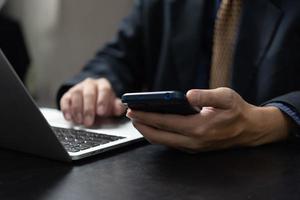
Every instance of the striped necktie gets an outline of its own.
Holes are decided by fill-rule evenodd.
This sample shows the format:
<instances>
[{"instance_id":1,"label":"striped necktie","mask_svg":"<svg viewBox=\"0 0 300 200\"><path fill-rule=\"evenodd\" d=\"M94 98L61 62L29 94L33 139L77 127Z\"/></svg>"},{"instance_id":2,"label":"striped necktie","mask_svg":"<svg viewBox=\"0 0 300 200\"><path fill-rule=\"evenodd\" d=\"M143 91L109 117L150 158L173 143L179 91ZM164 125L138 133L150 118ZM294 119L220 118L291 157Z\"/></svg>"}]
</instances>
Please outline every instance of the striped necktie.
<instances>
[{"instance_id":1,"label":"striped necktie","mask_svg":"<svg viewBox=\"0 0 300 200\"><path fill-rule=\"evenodd\" d=\"M231 73L235 48L238 31L241 15L242 4L242 0L223 0L218 11L217 16L215 22L213 42L212 61L210 76L210 88L213 89L219 87L229 87L230 85Z\"/></svg>"}]
</instances>

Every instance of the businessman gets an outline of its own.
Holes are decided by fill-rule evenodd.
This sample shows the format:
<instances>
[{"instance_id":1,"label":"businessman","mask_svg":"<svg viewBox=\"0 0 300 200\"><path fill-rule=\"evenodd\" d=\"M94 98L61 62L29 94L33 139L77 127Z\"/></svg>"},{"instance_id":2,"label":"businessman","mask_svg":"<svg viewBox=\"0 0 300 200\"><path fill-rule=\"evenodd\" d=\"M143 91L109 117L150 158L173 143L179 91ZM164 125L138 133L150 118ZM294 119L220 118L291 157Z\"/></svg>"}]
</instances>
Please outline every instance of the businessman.
<instances>
[{"instance_id":1,"label":"businessman","mask_svg":"<svg viewBox=\"0 0 300 200\"><path fill-rule=\"evenodd\" d=\"M300 60L300 2L291 0L146 0L135 1L132 13L124 19L115 38L102 49L97 54L83 69L80 73L65 83L59 90L57 99L66 119L87 126L93 125L95 117L117 116L125 114L126 110L119 99L124 92L140 91L177 90L187 92L187 98L194 107L203 107L199 115L183 116L141 112L129 109L126 114L132 121L134 125L150 142L165 145L186 151L194 152L216 150L228 148L256 146L286 139L290 137L297 137L298 129L300 125L300 70L299 66Z\"/></svg>"}]
</instances>

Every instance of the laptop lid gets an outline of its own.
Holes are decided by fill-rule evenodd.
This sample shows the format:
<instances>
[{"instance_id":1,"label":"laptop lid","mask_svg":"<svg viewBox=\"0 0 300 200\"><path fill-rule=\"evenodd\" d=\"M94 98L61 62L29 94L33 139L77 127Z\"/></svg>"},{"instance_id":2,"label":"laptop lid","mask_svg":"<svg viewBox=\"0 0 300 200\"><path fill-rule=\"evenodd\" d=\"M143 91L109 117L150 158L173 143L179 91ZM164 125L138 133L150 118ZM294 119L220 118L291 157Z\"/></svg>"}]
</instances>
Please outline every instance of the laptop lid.
<instances>
[{"instance_id":1,"label":"laptop lid","mask_svg":"<svg viewBox=\"0 0 300 200\"><path fill-rule=\"evenodd\" d=\"M0 128L2 129L0 133L0 147L34 154L63 161L70 161L71 159L69 155L53 133L52 130L47 122L22 83L1 50L0 51L0 90L1 94L0 103Z\"/></svg>"}]
</instances>

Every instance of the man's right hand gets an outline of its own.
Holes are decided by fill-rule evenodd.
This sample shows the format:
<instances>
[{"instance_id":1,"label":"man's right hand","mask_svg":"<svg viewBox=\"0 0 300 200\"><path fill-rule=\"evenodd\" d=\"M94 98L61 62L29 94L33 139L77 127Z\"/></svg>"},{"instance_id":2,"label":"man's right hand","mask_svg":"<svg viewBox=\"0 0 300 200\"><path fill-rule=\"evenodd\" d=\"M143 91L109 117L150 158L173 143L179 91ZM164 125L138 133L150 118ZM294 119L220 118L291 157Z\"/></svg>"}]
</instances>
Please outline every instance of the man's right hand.
<instances>
[{"instance_id":1,"label":"man's right hand","mask_svg":"<svg viewBox=\"0 0 300 200\"><path fill-rule=\"evenodd\" d=\"M120 116L125 113L126 109L119 98L117 98L108 80L104 78L96 79L91 79L89 78L76 85L64 94L60 101L60 106L66 120L71 121L78 124L82 124L86 126L90 126L94 124L95 118L97 116L103 117Z\"/></svg>"}]
</instances>

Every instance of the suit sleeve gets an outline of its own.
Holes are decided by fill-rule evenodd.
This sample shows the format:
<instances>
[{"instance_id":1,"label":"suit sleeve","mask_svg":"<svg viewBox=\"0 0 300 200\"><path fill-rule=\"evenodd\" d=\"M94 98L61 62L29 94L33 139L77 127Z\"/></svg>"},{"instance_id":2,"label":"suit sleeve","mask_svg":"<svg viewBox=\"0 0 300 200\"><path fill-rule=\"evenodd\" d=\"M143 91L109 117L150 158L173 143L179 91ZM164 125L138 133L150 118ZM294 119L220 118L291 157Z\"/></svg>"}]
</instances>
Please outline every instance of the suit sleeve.
<instances>
[{"instance_id":1,"label":"suit sleeve","mask_svg":"<svg viewBox=\"0 0 300 200\"><path fill-rule=\"evenodd\" d=\"M116 34L113 40L107 44L100 50L97 53L93 59L89 62L86 65L78 74L66 82L59 88L57 96L57 106L59 103L60 99L65 92L73 86L87 78L107 78L110 82L117 96L121 96L124 92L140 90L143 85L144 75L143 58L142 51L143 53L143 43L142 22L142 1L135 1L134 6L129 16L128 16L122 21Z\"/></svg>"}]
</instances>

